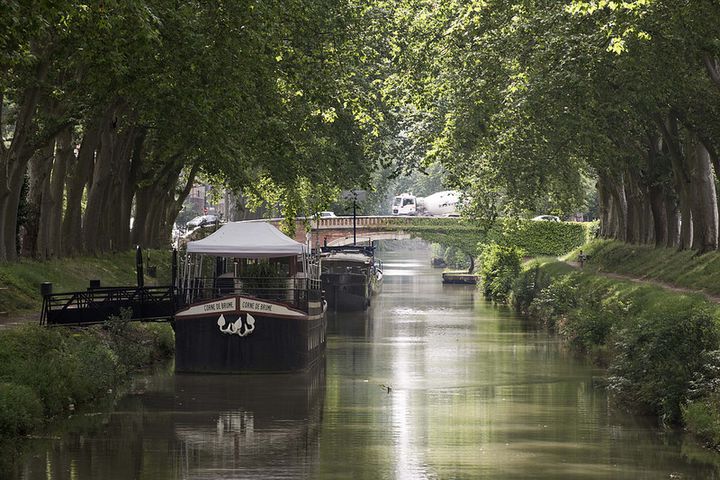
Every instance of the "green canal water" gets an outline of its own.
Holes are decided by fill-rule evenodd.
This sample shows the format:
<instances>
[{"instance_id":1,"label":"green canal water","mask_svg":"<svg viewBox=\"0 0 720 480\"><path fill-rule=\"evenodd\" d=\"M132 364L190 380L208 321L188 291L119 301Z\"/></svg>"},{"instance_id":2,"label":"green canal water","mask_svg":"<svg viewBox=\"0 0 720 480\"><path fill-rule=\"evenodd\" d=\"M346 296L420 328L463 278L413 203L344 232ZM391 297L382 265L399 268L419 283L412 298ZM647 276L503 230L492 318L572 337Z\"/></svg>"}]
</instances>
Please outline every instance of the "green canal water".
<instances>
[{"instance_id":1,"label":"green canal water","mask_svg":"<svg viewBox=\"0 0 720 480\"><path fill-rule=\"evenodd\" d=\"M565 350L557 338L535 330L508 310L491 306L472 286L442 286L439 271L430 268L427 249L382 253L385 264L385 284L367 312L359 315L335 314L330 315L327 355L324 363L301 375L251 376L174 375L171 368L135 380L129 391L110 409L80 412L45 437L29 440L10 478L64 480L306 478L331 479L720 479L720 456L701 449L680 433L658 429L653 420L627 414L611 405L604 390L594 385L603 373Z\"/></svg>"}]
</instances>

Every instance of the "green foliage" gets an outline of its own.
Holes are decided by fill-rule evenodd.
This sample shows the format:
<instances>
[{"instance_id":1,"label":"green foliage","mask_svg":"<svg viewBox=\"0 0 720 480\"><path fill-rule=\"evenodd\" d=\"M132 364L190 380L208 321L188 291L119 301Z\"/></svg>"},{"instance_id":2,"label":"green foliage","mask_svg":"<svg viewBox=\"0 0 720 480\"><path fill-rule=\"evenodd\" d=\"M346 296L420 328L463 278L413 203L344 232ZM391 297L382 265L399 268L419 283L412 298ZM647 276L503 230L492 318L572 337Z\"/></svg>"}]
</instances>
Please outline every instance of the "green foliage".
<instances>
[{"instance_id":1,"label":"green foliage","mask_svg":"<svg viewBox=\"0 0 720 480\"><path fill-rule=\"evenodd\" d=\"M160 360L168 358L173 352L173 334L169 325L146 325L131 324L121 318L112 320L104 326L97 326L76 330L68 328L46 328L38 326L27 326L0 331L0 437L12 436L32 429L45 417L52 417L67 411L71 404L77 406L103 397L130 373Z\"/></svg>"},{"instance_id":2,"label":"green foliage","mask_svg":"<svg viewBox=\"0 0 720 480\"><path fill-rule=\"evenodd\" d=\"M515 310L524 315L529 315L530 306L533 301L550 283L550 277L542 270L540 264L533 262L531 264L524 267L515 281L512 289L511 304Z\"/></svg>"},{"instance_id":3,"label":"green foliage","mask_svg":"<svg viewBox=\"0 0 720 480\"><path fill-rule=\"evenodd\" d=\"M650 280L655 280L712 294L720 294L720 252L711 252L699 255L691 251L681 251L669 248L658 248L648 245L629 245L621 242L605 240L595 240L582 248L589 257L584 269L615 272L621 274L628 274ZM574 251L569 257L577 257Z\"/></svg>"},{"instance_id":4,"label":"green foliage","mask_svg":"<svg viewBox=\"0 0 720 480\"><path fill-rule=\"evenodd\" d=\"M607 364L610 372L609 386L615 397L626 404L659 416L666 422L677 422L681 417L681 407L690 397L702 402L712 398L720 384L720 362L712 353L720 343L719 310L698 296L670 293L661 288L614 280L584 272L567 273L566 268L556 268L557 263L530 266L515 283L520 308L526 305L530 296L535 295L527 308L530 316L559 333L574 349L590 353L596 360ZM544 271L550 278L549 284L538 292L527 286ZM700 419L701 406L695 406L691 414Z\"/></svg>"},{"instance_id":5,"label":"green foliage","mask_svg":"<svg viewBox=\"0 0 720 480\"><path fill-rule=\"evenodd\" d=\"M684 296L676 296L670 300L662 300L646 306L639 316L626 324L617 334L616 357L611 367L610 385L614 392L630 402L644 407L668 421L677 421L680 417L680 406L686 397L690 382L702 366L701 360L703 351L715 350L720 342L720 334L715 313L700 299Z\"/></svg>"},{"instance_id":6,"label":"green foliage","mask_svg":"<svg viewBox=\"0 0 720 480\"><path fill-rule=\"evenodd\" d=\"M23 385L19 385L12 383L0 383L0 438L16 436L27 434L39 425L43 411L41 403L31 388Z\"/></svg>"},{"instance_id":7,"label":"green foliage","mask_svg":"<svg viewBox=\"0 0 720 480\"><path fill-rule=\"evenodd\" d=\"M522 249L526 256L562 255L586 243L597 227L597 222L582 223L534 221L505 218L496 220L488 227L475 220L468 219L421 217L402 217L389 219L386 225L379 225L373 228L380 230L391 226L420 237L429 242L451 247L468 255L478 256L485 245L493 243Z\"/></svg>"},{"instance_id":8,"label":"green foliage","mask_svg":"<svg viewBox=\"0 0 720 480\"><path fill-rule=\"evenodd\" d=\"M701 367L694 377L690 384L689 395L690 399L682 409L682 416L687 429L714 449L720 447L720 350L702 352L701 357Z\"/></svg>"},{"instance_id":9,"label":"green foliage","mask_svg":"<svg viewBox=\"0 0 720 480\"><path fill-rule=\"evenodd\" d=\"M504 243L520 248L529 256L553 255L557 256L562 255L586 243L593 224L562 222L536 221L521 221L516 224L507 222L503 233Z\"/></svg>"},{"instance_id":10,"label":"green foliage","mask_svg":"<svg viewBox=\"0 0 720 480\"><path fill-rule=\"evenodd\" d=\"M710 446L717 449L720 445L720 394L714 394L699 400L694 400L683 406L682 411L682 417L687 429Z\"/></svg>"},{"instance_id":11,"label":"green foliage","mask_svg":"<svg viewBox=\"0 0 720 480\"><path fill-rule=\"evenodd\" d=\"M562 276L553 279L551 283L539 291L534 299L531 299L528 309L530 316L536 319L552 330L557 330L557 325L565 323L567 316L578 304L578 287L573 276Z\"/></svg>"},{"instance_id":12,"label":"green foliage","mask_svg":"<svg viewBox=\"0 0 720 480\"><path fill-rule=\"evenodd\" d=\"M54 292L71 291L82 291L86 289L90 279L100 279L103 286L121 286L134 285L136 281L135 264L135 250L125 252L105 255L101 257L81 257L58 259L44 261L24 260L20 263L0 263L0 286L9 288L5 291L0 290L0 311L13 312L32 309L39 312L43 300L39 293L40 284L47 281L53 283ZM170 279L170 266L171 256L169 251L155 250L145 250L144 253L158 269L157 278L145 277L145 285L167 284Z\"/></svg>"},{"instance_id":13,"label":"green foliage","mask_svg":"<svg viewBox=\"0 0 720 480\"><path fill-rule=\"evenodd\" d=\"M482 278L483 290L485 296L499 302L508 302L513 285L521 269L521 265L522 255L519 249L512 247L506 247L495 244L491 244L483 250L480 274Z\"/></svg>"},{"instance_id":14,"label":"green foliage","mask_svg":"<svg viewBox=\"0 0 720 480\"><path fill-rule=\"evenodd\" d=\"M62 331L34 326L24 327L0 332L0 381L16 383L31 388L42 402L44 413L49 416L53 416L63 411L71 395L70 378L72 374L73 363L67 349L66 337Z\"/></svg>"},{"instance_id":15,"label":"green foliage","mask_svg":"<svg viewBox=\"0 0 720 480\"><path fill-rule=\"evenodd\" d=\"M264 298L277 298L279 293L277 289L283 289L287 288L287 279L280 264L263 261L259 261L255 263L248 264L243 267L243 288L249 293Z\"/></svg>"}]
</instances>

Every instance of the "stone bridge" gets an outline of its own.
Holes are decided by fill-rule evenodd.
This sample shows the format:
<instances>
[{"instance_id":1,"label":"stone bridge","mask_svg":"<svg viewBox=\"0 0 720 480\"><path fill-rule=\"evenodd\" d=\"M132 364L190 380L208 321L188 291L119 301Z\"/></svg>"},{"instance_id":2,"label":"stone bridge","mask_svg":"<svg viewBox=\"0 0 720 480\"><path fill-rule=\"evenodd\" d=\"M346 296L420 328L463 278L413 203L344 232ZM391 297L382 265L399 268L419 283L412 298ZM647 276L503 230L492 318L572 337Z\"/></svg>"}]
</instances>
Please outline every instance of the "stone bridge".
<instances>
[{"instance_id":1,"label":"stone bridge","mask_svg":"<svg viewBox=\"0 0 720 480\"><path fill-rule=\"evenodd\" d=\"M456 224L459 218L422 217L381 216L356 216L356 235L358 244L367 244L376 240L397 239L404 239L411 238L411 232L419 228L430 228L435 227L441 230L443 225ZM305 243L309 232L312 245L322 245L337 246L353 244L353 216L342 216L317 219L297 218L295 232L295 239L300 242ZM250 220L253 221L265 221L279 227L283 219L277 218L266 220Z\"/></svg>"}]
</instances>

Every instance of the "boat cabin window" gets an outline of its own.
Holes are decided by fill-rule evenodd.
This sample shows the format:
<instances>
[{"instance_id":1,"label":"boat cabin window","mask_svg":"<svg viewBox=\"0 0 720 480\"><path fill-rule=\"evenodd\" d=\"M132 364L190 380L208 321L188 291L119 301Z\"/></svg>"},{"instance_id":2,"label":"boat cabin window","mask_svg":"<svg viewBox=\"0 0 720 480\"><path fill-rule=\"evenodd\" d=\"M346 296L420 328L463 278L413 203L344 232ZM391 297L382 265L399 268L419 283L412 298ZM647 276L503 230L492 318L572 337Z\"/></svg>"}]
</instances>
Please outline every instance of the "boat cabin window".
<instances>
[{"instance_id":1,"label":"boat cabin window","mask_svg":"<svg viewBox=\"0 0 720 480\"><path fill-rule=\"evenodd\" d=\"M369 267L369 265L361 265L356 262L348 262L335 261L331 262L324 262L322 267L323 273L334 273L338 274L343 273L351 273L366 274Z\"/></svg>"}]
</instances>

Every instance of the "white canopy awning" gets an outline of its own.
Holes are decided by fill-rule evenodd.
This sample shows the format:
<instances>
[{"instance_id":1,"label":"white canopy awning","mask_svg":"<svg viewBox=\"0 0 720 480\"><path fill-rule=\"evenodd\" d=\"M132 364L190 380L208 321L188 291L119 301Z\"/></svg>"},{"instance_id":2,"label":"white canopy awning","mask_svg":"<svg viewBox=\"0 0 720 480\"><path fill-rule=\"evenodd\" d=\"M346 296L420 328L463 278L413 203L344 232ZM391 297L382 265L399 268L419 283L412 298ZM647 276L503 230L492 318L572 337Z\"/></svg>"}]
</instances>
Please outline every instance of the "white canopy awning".
<instances>
[{"instance_id":1,"label":"white canopy awning","mask_svg":"<svg viewBox=\"0 0 720 480\"><path fill-rule=\"evenodd\" d=\"M241 258L261 258L295 256L306 252L306 246L285 235L272 225L262 222L232 222L224 225L214 233L201 240L189 242L187 248L188 253L194 253Z\"/></svg>"}]
</instances>

